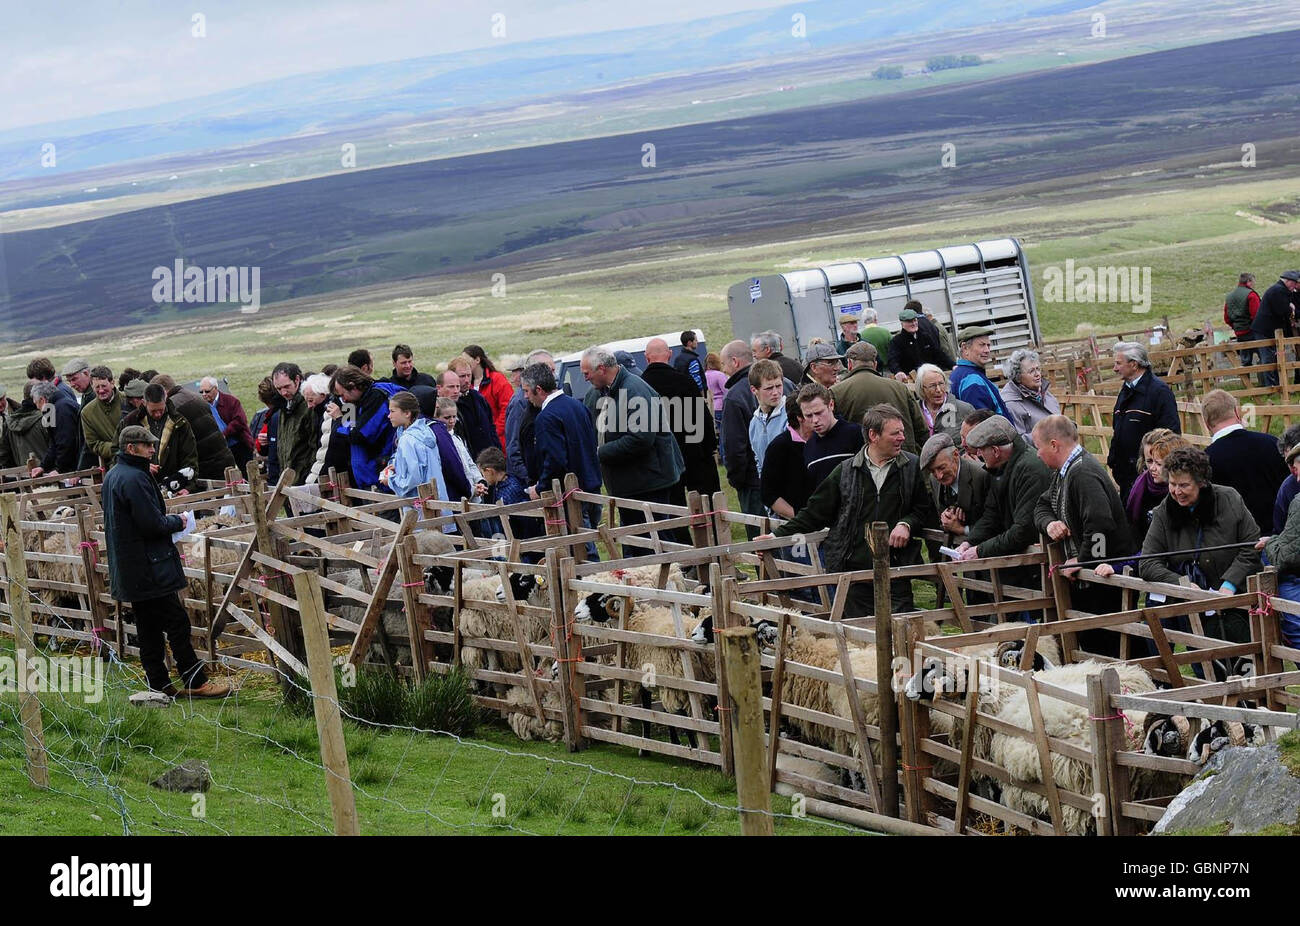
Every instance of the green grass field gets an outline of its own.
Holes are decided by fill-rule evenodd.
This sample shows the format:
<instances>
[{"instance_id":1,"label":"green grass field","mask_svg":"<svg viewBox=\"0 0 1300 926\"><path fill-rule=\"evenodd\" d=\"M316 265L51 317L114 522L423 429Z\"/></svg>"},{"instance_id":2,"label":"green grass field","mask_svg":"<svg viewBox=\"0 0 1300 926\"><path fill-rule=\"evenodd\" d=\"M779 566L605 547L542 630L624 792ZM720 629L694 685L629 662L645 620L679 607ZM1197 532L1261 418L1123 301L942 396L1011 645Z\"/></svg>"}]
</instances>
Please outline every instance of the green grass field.
<instances>
[{"instance_id":1,"label":"green grass field","mask_svg":"<svg viewBox=\"0 0 1300 926\"><path fill-rule=\"evenodd\" d=\"M103 700L86 705L80 695L43 694L45 732L51 770L51 791L39 792L26 779L16 693L0 694L0 799L7 810L0 818L0 834L315 834L333 831L313 718L287 706L267 677L243 677L244 689L224 702L175 703L167 709L136 708L125 703L127 694L144 686L138 665L111 669ZM362 834L738 834L734 783L717 771L662 757L638 758L633 750L603 745L570 755L561 744L523 743L501 724L483 723L472 740L407 729L385 729L345 719L345 735ZM206 760L214 783L201 800L151 787L148 782L187 758ZM778 834L837 834L848 829L812 818L792 818L789 798L772 797Z\"/></svg>"}]
</instances>

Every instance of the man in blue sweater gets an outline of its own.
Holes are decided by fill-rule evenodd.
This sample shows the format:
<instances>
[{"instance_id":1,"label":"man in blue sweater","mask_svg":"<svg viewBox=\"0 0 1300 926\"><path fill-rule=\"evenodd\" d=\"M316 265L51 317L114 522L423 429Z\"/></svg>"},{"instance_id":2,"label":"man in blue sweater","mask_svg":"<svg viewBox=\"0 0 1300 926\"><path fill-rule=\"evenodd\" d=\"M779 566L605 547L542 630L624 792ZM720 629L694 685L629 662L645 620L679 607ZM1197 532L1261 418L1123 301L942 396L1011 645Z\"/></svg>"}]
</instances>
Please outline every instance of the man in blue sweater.
<instances>
[{"instance_id":1,"label":"man in blue sweater","mask_svg":"<svg viewBox=\"0 0 1300 926\"><path fill-rule=\"evenodd\" d=\"M952 395L978 409L989 409L1010 420L1010 415L997 388L993 386L985 372L985 367L992 359L991 336L994 332L992 328L977 326L970 326L959 331L958 340L960 357L952 371L950 378L950 390Z\"/></svg>"}]
</instances>

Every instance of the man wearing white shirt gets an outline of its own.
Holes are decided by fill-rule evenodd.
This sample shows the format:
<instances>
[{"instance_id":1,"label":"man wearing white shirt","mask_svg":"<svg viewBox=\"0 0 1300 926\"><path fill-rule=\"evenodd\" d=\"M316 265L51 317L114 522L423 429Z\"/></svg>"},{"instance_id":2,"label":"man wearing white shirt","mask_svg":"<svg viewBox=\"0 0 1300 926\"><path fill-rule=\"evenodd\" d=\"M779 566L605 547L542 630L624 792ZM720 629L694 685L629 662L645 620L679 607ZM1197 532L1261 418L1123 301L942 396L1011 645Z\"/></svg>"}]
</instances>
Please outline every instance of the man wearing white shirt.
<instances>
[{"instance_id":1,"label":"man wearing white shirt","mask_svg":"<svg viewBox=\"0 0 1300 926\"><path fill-rule=\"evenodd\" d=\"M1272 532L1273 507L1279 487L1289 474L1289 470L1281 455L1275 437L1245 428L1237 398L1224 390L1214 389L1202 398L1202 411L1207 428L1214 437L1206 451L1212 467L1212 477L1215 484L1230 486L1238 491L1256 522L1262 536Z\"/></svg>"}]
</instances>

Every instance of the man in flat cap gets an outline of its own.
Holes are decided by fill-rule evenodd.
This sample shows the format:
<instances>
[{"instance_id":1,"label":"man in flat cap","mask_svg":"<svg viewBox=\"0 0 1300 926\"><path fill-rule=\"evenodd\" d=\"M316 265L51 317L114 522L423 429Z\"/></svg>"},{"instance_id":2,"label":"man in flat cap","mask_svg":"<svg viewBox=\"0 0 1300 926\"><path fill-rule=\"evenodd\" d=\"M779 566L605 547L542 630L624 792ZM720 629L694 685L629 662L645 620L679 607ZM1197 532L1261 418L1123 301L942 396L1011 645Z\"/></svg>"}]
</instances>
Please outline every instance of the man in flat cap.
<instances>
[{"instance_id":1,"label":"man in flat cap","mask_svg":"<svg viewBox=\"0 0 1300 926\"><path fill-rule=\"evenodd\" d=\"M927 440L921 450L919 461L920 468L928 477L927 482L939 516L938 525L948 534L948 546L954 546L964 540L969 527L979 521L983 514L991 481L988 471L976 463L962 459L962 453L949 432L939 432Z\"/></svg>"},{"instance_id":2,"label":"man in flat cap","mask_svg":"<svg viewBox=\"0 0 1300 926\"><path fill-rule=\"evenodd\" d=\"M829 389L838 382L844 356L838 352L834 346L825 342L820 342L810 346L805 353L804 383L815 382Z\"/></svg>"},{"instance_id":3,"label":"man in flat cap","mask_svg":"<svg viewBox=\"0 0 1300 926\"><path fill-rule=\"evenodd\" d=\"M171 536L194 527L194 515L188 512L183 516L167 514L163 498L149 468L158 440L146 427L131 424L121 430L116 463L108 470L101 490L111 595L119 601L132 604L141 658L150 689L172 696L223 697L231 692L228 682L209 679L192 646L190 621L177 593L187 585L181 560ZM164 658L164 636L168 641L183 684L179 690L173 685Z\"/></svg>"},{"instance_id":4,"label":"man in flat cap","mask_svg":"<svg viewBox=\"0 0 1300 926\"><path fill-rule=\"evenodd\" d=\"M872 569L872 556L865 527L874 521L884 521L892 527L889 536L891 565L900 566L920 563L920 536L923 529L938 520L915 456L902 450L905 434L902 418L892 405L882 404L872 407L862 419L867 444L852 457L837 465L799 512L773 532L777 536L791 536L831 528L821 548L828 572ZM862 616L873 612L873 592L870 583L850 584L844 617ZM897 579L891 582L891 605L895 613L915 610L910 579Z\"/></svg>"},{"instance_id":5,"label":"man in flat cap","mask_svg":"<svg viewBox=\"0 0 1300 926\"><path fill-rule=\"evenodd\" d=\"M895 379L905 382L912 378L917 368L926 363L932 364L945 371L952 370L954 362L943 342L939 329L922 316L920 303L913 300L899 313L900 330L891 340L888 353L888 369Z\"/></svg>"},{"instance_id":6,"label":"man in flat cap","mask_svg":"<svg viewBox=\"0 0 1300 926\"><path fill-rule=\"evenodd\" d=\"M992 328L979 326L968 326L958 333L959 357L950 377L950 387L952 395L966 402L976 409L987 408L1006 418L1011 418L999 391L986 376L985 367L992 360L991 337L994 332Z\"/></svg>"},{"instance_id":7,"label":"man in flat cap","mask_svg":"<svg viewBox=\"0 0 1300 926\"><path fill-rule=\"evenodd\" d=\"M966 439L967 445L980 457L993 479L982 516L967 530L966 539L958 549L962 560L1019 554L1038 541L1039 533L1034 521L1035 506L1052 481L1052 472L1029 447L1007 418L995 414L972 429ZM1034 588L1038 583L1038 567L1031 566L1004 571L1004 576L1010 585Z\"/></svg>"}]
</instances>

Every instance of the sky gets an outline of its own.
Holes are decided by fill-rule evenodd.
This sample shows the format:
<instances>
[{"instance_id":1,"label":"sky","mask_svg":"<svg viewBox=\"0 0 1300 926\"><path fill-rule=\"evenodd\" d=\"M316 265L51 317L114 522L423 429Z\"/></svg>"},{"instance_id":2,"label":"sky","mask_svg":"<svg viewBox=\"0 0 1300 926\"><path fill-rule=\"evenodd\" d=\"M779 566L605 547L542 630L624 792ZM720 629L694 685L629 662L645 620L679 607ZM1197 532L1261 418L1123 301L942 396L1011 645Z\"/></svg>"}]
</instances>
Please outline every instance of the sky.
<instances>
[{"instance_id":1,"label":"sky","mask_svg":"<svg viewBox=\"0 0 1300 926\"><path fill-rule=\"evenodd\" d=\"M76 3L21 3L5 0L0 10L0 130L170 102L295 74L463 51L502 42L511 43L694 20L716 15L788 5L791 0L659 0L649 3L620 0L497 0L458 2L407 0L189 0L82 0Z\"/></svg>"}]
</instances>

